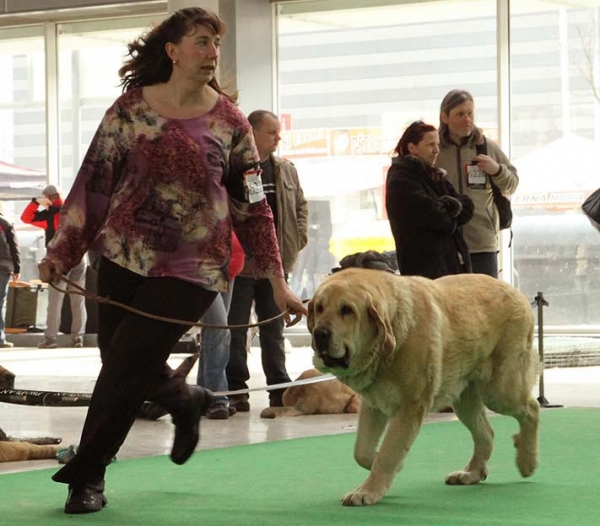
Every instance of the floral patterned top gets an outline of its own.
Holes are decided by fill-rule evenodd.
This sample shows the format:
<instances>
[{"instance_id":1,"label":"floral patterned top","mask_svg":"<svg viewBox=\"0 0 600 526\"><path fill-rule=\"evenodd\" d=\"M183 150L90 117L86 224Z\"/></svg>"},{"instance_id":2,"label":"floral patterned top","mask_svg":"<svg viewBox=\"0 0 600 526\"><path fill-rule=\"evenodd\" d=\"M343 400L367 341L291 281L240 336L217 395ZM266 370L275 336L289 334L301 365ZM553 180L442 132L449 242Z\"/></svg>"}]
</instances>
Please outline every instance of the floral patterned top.
<instances>
[{"instance_id":1,"label":"floral patterned top","mask_svg":"<svg viewBox=\"0 0 600 526\"><path fill-rule=\"evenodd\" d=\"M283 276L272 215L265 199L251 205L245 197L244 173L256 170L258 158L250 125L238 108L222 95L210 111L199 117L188 119L165 118L154 111L143 99L141 89L133 89L120 96L107 111L91 143L75 181L61 211L59 230L48 246L47 256L65 272L75 266L90 247L113 262L135 273L150 277L169 276L195 283L209 290L226 290L233 228L246 254L258 263L261 277Z\"/></svg>"}]
</instances>

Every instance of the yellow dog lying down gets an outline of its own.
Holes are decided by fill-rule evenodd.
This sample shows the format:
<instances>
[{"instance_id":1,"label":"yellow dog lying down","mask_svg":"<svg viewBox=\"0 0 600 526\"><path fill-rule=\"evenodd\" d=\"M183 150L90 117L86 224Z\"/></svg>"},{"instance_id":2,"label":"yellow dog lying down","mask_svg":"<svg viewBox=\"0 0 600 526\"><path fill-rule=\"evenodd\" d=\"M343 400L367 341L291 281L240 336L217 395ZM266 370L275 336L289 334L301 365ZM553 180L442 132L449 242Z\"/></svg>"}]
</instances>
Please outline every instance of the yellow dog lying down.
<instances>
[{"instance_id":1,"label":"yellow dog lying down","mask_svg":"<svg viewBox=\"0 0 600 526\"><path fill-rule=\"evenodd\" d=\"M288 387L282 395L283 407L268 407L261 412L261 418L274 418L282 416L295 416L319 414L330 414L357 413L360 405L359 396L348 387L335 378L317 383ZM309 369L300 374L296 380L303 380L323 375L315 369Z\"/></svg>"},{"instance_id":2,"label":"yellow dog lying down","mask_svg":"<svg viewBox=\"0 0 600 526\"><path fill-rule=\"evenodd\" d=\"M446 475L446 483L456 485L476 484L487 477L487 463L493 450L493 431L486 415L486 407L498 413L512 416L518 421L520 430L514 437L517 467L523 477L532 475L537 465L539 404L531 394L539 371L539 359L532 346L534 321L531 307L526 297L508 284L484 275L466 274L433 280L417 277L402 277L383 271L352 268L332 274L318 288L309 304L308 328L311 333L315 367L323 373L332 373L361 396L357 435L354 455L358 464L370 471L366 481L341 499L344 505L369 505L377 503L386 493L400 469L427 413L452 405L457 416L470 431L474 442L473 456L464 468Z\"/></svg>"}]
</instances>

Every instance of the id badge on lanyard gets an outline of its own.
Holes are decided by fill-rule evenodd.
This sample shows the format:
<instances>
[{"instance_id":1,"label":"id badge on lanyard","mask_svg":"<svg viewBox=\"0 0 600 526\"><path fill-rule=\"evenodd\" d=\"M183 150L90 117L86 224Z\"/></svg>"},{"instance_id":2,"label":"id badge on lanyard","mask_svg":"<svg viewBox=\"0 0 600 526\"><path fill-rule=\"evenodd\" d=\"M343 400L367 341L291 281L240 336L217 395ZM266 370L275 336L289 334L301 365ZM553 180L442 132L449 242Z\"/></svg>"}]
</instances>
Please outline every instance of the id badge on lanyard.
<instances>
[{"instance_id":1,"label":"id badge on lanyard","mask_svg":"<svg viewBox=\"0 0 600 526\"><path fill-rule=\"evenodd\" d=\"M260 173L258 169L247 170L243 175L244 187L247 201L250 203L255 203L263 200L265 196Z\"/></svg>"},{"instance_id":2,"label":"id badge on lanyard","mask_svg":"<svg viewBox=\"0 0 600 526\"><path fill-rule=\"evenodd\" d=\"M468 188L473 189L486 189L486 173L482 170L476 165L467 165L466 167Z\"/></svg>"}]
</instances>

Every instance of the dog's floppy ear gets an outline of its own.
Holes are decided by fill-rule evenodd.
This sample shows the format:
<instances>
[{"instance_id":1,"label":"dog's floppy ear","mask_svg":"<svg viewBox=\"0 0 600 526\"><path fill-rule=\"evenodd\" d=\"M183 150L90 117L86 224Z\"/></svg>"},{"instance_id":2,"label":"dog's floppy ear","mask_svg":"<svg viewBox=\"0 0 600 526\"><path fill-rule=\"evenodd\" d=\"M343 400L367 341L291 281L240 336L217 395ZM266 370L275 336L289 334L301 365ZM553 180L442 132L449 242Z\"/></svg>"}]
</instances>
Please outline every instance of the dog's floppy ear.
<instances>
[{"instance_id":1,"label":"dog's floppy ear","mask_svg":"<svg viewBox=\"0 0 600 526\"><path fill-rule=\"evenodd\" d=\"M381 349L384 356L390 356L396 347L396 340L390 318L388 310L384 303L371 296L371 300L367 310L369 316L374 322L377 328Z\"/></svg>"}]
</instances>

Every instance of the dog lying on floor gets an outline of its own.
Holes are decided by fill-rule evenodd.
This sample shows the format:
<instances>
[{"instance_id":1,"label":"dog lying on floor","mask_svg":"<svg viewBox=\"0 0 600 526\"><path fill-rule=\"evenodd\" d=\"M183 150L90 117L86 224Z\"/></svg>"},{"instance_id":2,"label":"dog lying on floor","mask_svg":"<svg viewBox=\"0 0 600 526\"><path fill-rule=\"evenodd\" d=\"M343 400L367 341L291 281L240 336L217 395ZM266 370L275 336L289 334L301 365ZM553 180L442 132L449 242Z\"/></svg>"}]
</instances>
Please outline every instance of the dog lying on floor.
<instances>
[{"instance_id":1,"label":"dog lying on floor","mask_svg":"<svg viewBox=\"0 0 600 526\"><path fill-rule=\"evenodd\" d=\"M319 414L329 414L358 413L360 401L356 393L337 379L333 379L315 383L288 387L282 395L283 407L268 407L261 412L261 418L274 418L282 416L295 416ZM320 372L315 369L310 369L303 372L296 380L302 380L322 376Z\"/></svg>"},{"instance_id":2,"label":"dog lying on floor","mask_svg":"<svg viewBox=\"0 0 600 526\"><path fill-rule=\"evenodd\" d=\"M453 485L475 484L487 478L487 463L493 450L493 432L486 414L486 407L495 412L515 417L521 430L512 438L517 451L516 462L522 477L532 476L537 464L538 446L539 405L531 393L539 372L539 358L533 347L534 319L529 302L523 294L503 281L479 274L464 274L431 280L419 277L404 277L376 270L350 268L331 275L319 286L308 305L308 328L312 336L313 363L320 372L331 373L362 396L354 454L358 464L371 472L366 480L342 498L343 505L369 505L377 503L388 490L401 467L427 413L451 405L459 419L470 430L474 443L474 452L466 467L446 475L446 483Z\"/></svg>"},{"instance_id":3,"label":"dog lying on floor","mask_svg":"<svg viewBox=\"0 0 600 526\"><path fill-rule=\"evenodd\" d=\"M40 459L52 459L56 458L58 448L55 444L57 439L44 438L24 439L19 440L9 437L0 427L0 462L18 461ZM14 389L15 375L0 365L0 390L7 389Z\"/></svg>"},{"instance_id":4,"label":"dog lying on floor","mask_svg":"<svg viewBox=\"0 0 600 526\"><path fill-rule=\"evenodd\" d=\"M0 462L21 461L43 459L56 459L58 450L58 446L49 444L42 445L20 440L18 441L9 437L0 429Z\"/></svg>"}]
</instances>

